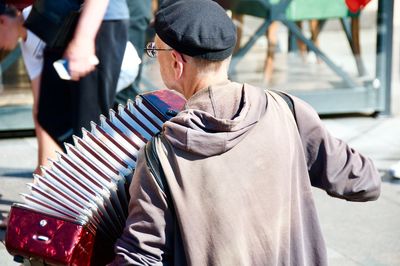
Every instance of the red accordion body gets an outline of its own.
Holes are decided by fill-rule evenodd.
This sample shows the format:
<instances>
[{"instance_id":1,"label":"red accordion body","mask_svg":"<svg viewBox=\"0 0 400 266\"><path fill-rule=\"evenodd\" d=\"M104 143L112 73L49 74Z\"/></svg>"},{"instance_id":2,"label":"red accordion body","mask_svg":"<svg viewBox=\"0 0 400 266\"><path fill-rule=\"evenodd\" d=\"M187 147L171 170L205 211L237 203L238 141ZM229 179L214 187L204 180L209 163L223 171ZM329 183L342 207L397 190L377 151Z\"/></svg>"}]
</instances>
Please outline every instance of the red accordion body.
<instances>
[{"instance_id":1,"label":"red accordion body","mask_svg":"<svg viewBox=\"0 0 400 266\"><path fill-rule=\"evenodd\" d=\"M32 210L17 206L13 206L9 215L10 218L6 236L6 247L10 254L37 259L47 264L62 265L90 265L91 253L93 249L95 235L85 227L73 222L64 220Z\"/></svg>"}]
</instances>

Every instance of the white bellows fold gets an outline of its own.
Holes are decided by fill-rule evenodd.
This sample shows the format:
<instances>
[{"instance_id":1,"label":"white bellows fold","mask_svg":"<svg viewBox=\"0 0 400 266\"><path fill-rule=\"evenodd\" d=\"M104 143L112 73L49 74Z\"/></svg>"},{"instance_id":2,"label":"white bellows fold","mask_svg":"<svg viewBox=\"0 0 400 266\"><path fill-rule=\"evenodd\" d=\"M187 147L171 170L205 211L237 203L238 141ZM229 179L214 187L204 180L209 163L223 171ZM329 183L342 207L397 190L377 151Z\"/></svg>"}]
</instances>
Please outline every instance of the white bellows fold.
<instances>
[{"instance_id":1,"label":"white bellows fold","mask_svg":"<svg viewBox=\"0 0 400 266\"><path fill-rule=\"evenodd\" d=\"M100 116L100 126L92 122L90 131L82 129L82 138L74 136L74 145L65 144L67 154L59 153L57 160L51 162L51 167L42 169L42 175L34 175L35 182L28 185L30 192L22 195L24 203L17 205L21 207L31 209L86 226L94 232L100 232L109 238L114 239L122 233L128 211L129 194L128 189L136 164L139 149L156 134L160 131L164 122L169 119L181 109L185 102L181 96L169 90L161 90L144 94L136 97L135 101L128 101L127 106L119 105L117 112L110 109L109 118Z\"/></svg>"}]
</instances>

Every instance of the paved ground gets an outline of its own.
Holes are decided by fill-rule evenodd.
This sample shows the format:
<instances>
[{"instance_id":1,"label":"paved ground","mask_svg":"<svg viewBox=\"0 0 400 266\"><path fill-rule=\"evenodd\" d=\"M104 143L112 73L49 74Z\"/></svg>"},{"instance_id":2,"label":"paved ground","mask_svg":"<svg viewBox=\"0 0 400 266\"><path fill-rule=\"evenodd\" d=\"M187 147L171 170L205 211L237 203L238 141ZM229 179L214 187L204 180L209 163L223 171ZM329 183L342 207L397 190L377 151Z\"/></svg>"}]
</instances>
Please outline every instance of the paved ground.
<instances>
[{"instance_id":1,"label":"paved ground","mask_svg":"<svg viewBox=\"0 0 400 266\"><path fill-rule=\"evenodd\" d=\"M400 92L399 72L399 34L395 34L394 39L393 94L394 112L398 116L373 118L369 117L343 117L324 119L324 122L333 135L346 141L353 147L373 159L381 173L383 182L381 196L378 201L366 203L351 203L331 198L321 191L315 189L314 194L321 222L322 229L326 239L330 265L337 266L367 265L374 266L391 266L400 265L400 180L393 179L388 174L389 167L400 160L400 104L398 104ZM31 138L0 140L0 195L0 212L1 216L6 215L12 203L20 200L19 193L27 191L25 184L31 181L31 174L35 166L36 158L36 140ZM260 80L260 75L256 73L261 68L263 56L252 54L247 60L257 61L256 66L244 63L238 67L243 70L251 68L253 73L247 74L246 79ZM6 251L4 246L0 244L0 265L8 266L16 265ZM149 76L159 70L150 65L144 73ZM330 36L330 31L322 36L328 40L321 44L334 41L335 35ZM395 32L399 32L400 19L395 16ZM277 65L278 76L282 77L279 72L283 73L285 66ZM160 87L159 80L150 79L156 87ZM367 60L369 68L375 64L372 58ZM0 239L4 241L4 232L0 232ZM368 38L372 40L374 37L372 33ZM265 42L259 45L264 45L265 52ZM346 68L348 63L343 63ZM346 62L347 58L341 58ZM396 5L398 10L400 5ZM368 55L368 51L364 50Z\"/></svg>"}]
</instances>

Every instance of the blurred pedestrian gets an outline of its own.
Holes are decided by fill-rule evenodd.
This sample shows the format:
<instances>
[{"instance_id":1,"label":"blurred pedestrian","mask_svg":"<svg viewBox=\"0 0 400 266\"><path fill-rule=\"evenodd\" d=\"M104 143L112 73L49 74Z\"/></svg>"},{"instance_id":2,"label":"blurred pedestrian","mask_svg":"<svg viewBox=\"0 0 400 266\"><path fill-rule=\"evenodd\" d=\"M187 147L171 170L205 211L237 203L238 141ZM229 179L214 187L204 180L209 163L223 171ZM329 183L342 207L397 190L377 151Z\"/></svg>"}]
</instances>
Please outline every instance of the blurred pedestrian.
<instances>
[{"instance_id":1,"label":"blurred pedestrian","mask_svg":"<svg viewBox=\"0 0 400 266\"><path fill-rule=\"evenodd\" d=\"M129 21L128 34L128 39L134 46L139 55L140 59L142 59L146 42L146 35L152 15L152 0L141 0L139 1L127 1L128 6L130 15ZM137 76L133 83L128 86L123 90L117 94L117 101L120 103L125 104L128 99L132 99L141 92L140 85L143 65L141 64L139 67L139 71Z\"/></svg>"},{"instance_id":2,"label":"blurred pedestrian","mask_svg":"<svg viewBox=\"0 0 400 266\"><path fill-rule=\"evenodd\" d=\"M127 31L129 15L127 4L125 0L85 0L79 20L72 39L65 49L46 47L44 54L44 62L40 94L40 98L38 119L41 124L61 146L64 142L72 142L72 135L81 136L82 127L89 128L91 121L98 122L100 114L107 114L113 104L122 61L127 42ZM54 68L53 63L62 58L67 59L70 76L72 80L64 80L60 78Z\"/></svg>"},{"instance_id":3,"label":"blurred pedestrian","mask_svg":"<svg viewBox=\"0 0 400 266\"><path fill-rule=\"evenodd\" d=\"M48 158L55 158L55 151L61 151L59 146L41 126L37 119L39 96L40 82L43 63L43 52L45 45L37 36L25 28L23 24L31 10L31 6L27 7L21 12L11 5L6 5L3 0L0 4L0 37L0 49L5 50L13 50L18 44L20 40L22 54L26 70L31 81L31 85L33 97L33 105L32 110L33 114L33 118L38 145L38 161L34 173L40 174L40 165L46 165Z\"/></svg>"},{"instance_id":4,"label":"blurred pedestrian","mask_svg":"<svg viewBox=\"0 0 400 266\"><path fill-rule=\"evenodd\" d=\"M7 5L4 1L0 1L0 50L7 50L9 51L15 49L21 39L21 49L24 62L31 84L33 99L32 114L38 146L38 156L37 165L34 171L35 174L40 174L40 165L46 165L48 158L55 158L56 151L62 151L58 145L41 126L37 119L38 105L39 97L40 79L43 62L43 51L45 44L36 36L25 28L23 24L31 9L31 7L27 7L21 12L11 5ZM8 222L8 217L7 217L0 221L0 229L6 229Z\"/></svg>"},{"instance_id":5,"label":"blurred pedestrian","mask_svg":"<svg viewBox=\"0 0 400 266\"><path fill-rule=\"evenodd\" d=\"M232 53L236 42L236 29L222 7L209 0L176 0L166 2L157 13L155 21L156 39L146 47L148 54L158 59L162 78L166 86L181 93L187 100L184 110L165 123L161 134L140 151L130 190L129 214L124 232L116 244L114 265L319 265L327 265L327 254L311 190L312 186L325 190L331 196L351 201L367 201L377 199L380 193L380 177L372 162L342 141L332 137L323 125L315 111L303 101L295 97L264 90L250 85L230 81L227 74Z\"/></svg>"}]
</instances>

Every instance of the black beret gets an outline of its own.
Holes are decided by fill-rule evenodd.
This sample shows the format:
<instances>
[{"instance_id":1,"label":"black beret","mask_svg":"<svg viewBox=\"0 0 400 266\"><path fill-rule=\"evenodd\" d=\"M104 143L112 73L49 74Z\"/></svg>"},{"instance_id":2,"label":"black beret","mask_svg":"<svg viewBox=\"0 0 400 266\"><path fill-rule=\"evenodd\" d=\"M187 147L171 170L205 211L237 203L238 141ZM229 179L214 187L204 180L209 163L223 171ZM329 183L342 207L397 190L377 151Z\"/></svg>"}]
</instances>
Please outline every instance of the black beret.
<instances>
[{"instance_id":1,"label":"black beret","mask_svg":"<svg viewBox=\"0 0 400 266\"><path fill-rule=\"evenodd\" d=\"M236 28L232 21L227 15L223 8L213 1L209 0L177 0L173 1L164 1L156 15L154 27L156 32L160 39L178 52L194 57L198 57L212 61L220 61L225 59L232 55L236 42Z\"/></svg>"}]
</instances>

